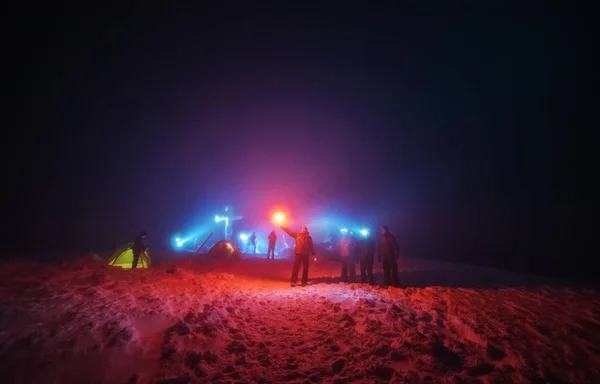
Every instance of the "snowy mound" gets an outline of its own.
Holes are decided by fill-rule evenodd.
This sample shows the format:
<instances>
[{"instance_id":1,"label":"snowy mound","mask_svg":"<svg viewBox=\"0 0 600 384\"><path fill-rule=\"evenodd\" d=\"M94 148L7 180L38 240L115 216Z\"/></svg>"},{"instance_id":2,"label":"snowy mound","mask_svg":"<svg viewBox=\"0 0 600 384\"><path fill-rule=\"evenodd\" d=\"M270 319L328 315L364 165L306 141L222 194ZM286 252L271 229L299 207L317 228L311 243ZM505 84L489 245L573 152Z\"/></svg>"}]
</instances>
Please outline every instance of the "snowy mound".
<instances>
[{"instance_id":1,"label":"snowy mound","mask_svg":"<svg viewBox=\"0 0 600 384\"><path fill-rule=\"evenodd\" d=\"M600 382L600 295L597 291L565 288L550 282L486 269L405 260L401 262L402 288L385 289L357 284L338 284L339 264L320 262L311 266L309 287L289 288L290 260L205 260L163 268L127 270L107 266L89 259L58 265L45 265L24 261L0 264L0 374L3 383L204 383L409 382L503 382L510 383L555 382L582 383Z\"/></svg>"}]
</instances>

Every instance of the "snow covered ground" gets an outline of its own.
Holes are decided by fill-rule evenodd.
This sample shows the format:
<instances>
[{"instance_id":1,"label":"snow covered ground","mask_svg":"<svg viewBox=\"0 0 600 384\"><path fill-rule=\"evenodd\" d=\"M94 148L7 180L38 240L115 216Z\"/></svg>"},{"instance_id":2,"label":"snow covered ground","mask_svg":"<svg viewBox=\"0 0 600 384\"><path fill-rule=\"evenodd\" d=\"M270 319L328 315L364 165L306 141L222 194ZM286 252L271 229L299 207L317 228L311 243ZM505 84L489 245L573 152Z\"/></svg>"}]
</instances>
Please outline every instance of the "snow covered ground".
<instances>
[{"instance_id":1,"label":"snow covered ground","mask_svg":"<svg viewBox=\"0 0 600 384\"><path fill-rule=\"evenodd\" d=\"M182 261L149 270L126 270L105 266L88 258L58 265L16 260L0 264L0 375L3 383L182 383L204 382L259 383L351 382L466 383L600 383L600 293L596 290L571 287L552 281L488 269L413 260L401 260L401 288L384 288L338 283L339 264L315 262L311 267L309 287L289 287L291 261L254 259L227 262L210 260Z\"/></svg>"}]
</instances>

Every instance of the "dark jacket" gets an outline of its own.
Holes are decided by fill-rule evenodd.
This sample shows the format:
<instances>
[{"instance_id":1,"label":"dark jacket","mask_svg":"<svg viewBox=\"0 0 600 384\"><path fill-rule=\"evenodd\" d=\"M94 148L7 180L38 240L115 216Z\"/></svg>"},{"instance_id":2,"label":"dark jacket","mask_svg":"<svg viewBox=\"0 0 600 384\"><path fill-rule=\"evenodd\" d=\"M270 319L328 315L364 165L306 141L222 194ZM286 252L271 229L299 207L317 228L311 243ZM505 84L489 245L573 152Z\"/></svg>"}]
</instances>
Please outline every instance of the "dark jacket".
<instances>
[{"instance_id":1,"label":"dark jacket","mask_svg":"<svg viewBox=\"0 0 600 384\"><path fill-rule=\"evenodd\" d=\"M144 241L144 237L146 236L146 232L141 232L143 233L138 234L135 238L132 245L132 248L134 252L141 252L146 251L147 247Z\"/></svg>"},{"instance_id":2,"label":"dark jacket","mask_svg":"<svg viewBox=\"0 0 600 384\"><path fill-rule=\"evenodd\" d=\"M339 241L337 246L338 252L339 257L342 262L356 262L357 260L358 246L357 242L355 238L351 236L346 236Z\"/></svg>"},{"instance_id":3,"label":"dark jacket","mask_svg":"<svg viewBox=\"0 0 600 384\"><path fill-rule=\"evenodd\" d=\"M255 244L257 239L257 236L253 234L253 235L250 236L250 240L251 244Z\"/></svg>"},{"instance_id":4,"label":"dark jacket","mask_svg":"<svg viewBox=\"0 0 600 384\"><path fill-rule=\"evenodd\" d=\"M303 233L301 232L297 233L290 230L286 228L282 228L287 234L295 239L295 254L305 254L314 255L316 254L312 238L308 232Z\"/></svg>"},{"instance_id":5,"label":"dark jacket","mask_svg":"<svg viewBox=\"0 0 600 384\"><path fill-rule=\"evenodd\" d=\"M379 260L385 260L398 259L399 253L399 246L396 238L393 234L389 233L385 233L379 237L377 245L377 252Z\"/></svg>"},{"instance_id":6,"label":"dark jacket","mask_svg":"<svg viewBox=\"0 0 600 384\"><path fill-rule=\"evenodd\" d=\"M275 233L274 232L272 233L268 236L269 244L274 245L276 243L277 237Z\"/></svg>"},{"instance_id":7,"label":"dark jacket","mask_svg":"<svg viewBox=\"0 0 600 384\"><path fill-rule=\"evenodd\" d=\"M360 239L358 250L359 256L360 261L367 262L373 262L375 253L376 253L377 249L376 241L371 238Z\"/></svg>"},{"instance_id":8,"label":"dark jacket","mask_svg":"<svg viewBox=\"0 0 600 384\"><path fill-rule=\"evenodd\" d=\"M340 257L344 259L350 258L351 251L352 245L353 247L352 241L350 237L346 237L342 239L341 239L338 244L338 252Z\"/></svg>"}]
</instances>

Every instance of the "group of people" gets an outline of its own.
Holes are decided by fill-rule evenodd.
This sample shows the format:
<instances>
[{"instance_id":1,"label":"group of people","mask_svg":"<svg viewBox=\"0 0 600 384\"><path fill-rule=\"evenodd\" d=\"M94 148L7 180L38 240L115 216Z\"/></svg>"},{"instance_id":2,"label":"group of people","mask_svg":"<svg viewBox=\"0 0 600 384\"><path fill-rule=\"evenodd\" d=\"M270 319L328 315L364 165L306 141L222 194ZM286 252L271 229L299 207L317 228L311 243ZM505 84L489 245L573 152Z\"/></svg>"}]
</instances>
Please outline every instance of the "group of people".
<instances>
[{"instance_id":1,"label":"group of people","mask_svg":"<svg viewBox=\"0 0 600 384\"><path fill-rule=\"evenodd\" d=\"M341 278L343 282L356 282L356 264L360 265L361 283L375 284L373 270L375 255L382 264L384 275L384 286L398 286L398 269L399 247L397 239L390 231L389 227L384 225L380 230L380 235L376 241L370 234L358 240L352 233L345 234L334 246L334 251L339 257L342 265L341 270ZM291 287L297 286L299 270L302 266L301 286L306 286L308 281L309 261L316 253L312 238L306 226L302 225L300 232L295 232L285 226L281 226L282 230L295 240L294 259L291 280ZM147 235L145 230L136 236L132 245L133 257L132 268L136 268L140 256L146 249L145 239ZM277 237L274 230L268 236L269 243L267 257L274 259L275 247ZM254 231L248 240L255 254L256 244L257 236Z\"/></svg>"},{"instance_id":2,"label":"group of people","mask_svg":"<svg viewBox=\"0 0 600 384\"><path fill-rule=\"evenodd\" d=\"M382 226L377 241L369 235L362 239L358 240L351 234L347 234L335 245L335 251L342 263L341 278L343 282L356 282L356 264L360 265L361 279L362 283L375 284L373 270L375 255L382 264L384 275L384 286L398 286L398 270L399 246L396 238L391 232L388 226ZM297 286L299 269L303 268L301 283L302 287L306 285L308 280L309 259L316 254L314 244L307 227L303 225L300 232L295 232L284 226L280 226L288 235L295 239L295 256L291 280L291 287Z\"/></svg>"},{"instance_id":3,"label":"group of people","mask_svg":"<svg viewBox=\"0 0 600 384\"><path fill-rule=\"evenodd\" d=\"M277 237L274 230L268 236L269 243L267 255L267 259L274 259L275 252L275 248ZM257 248L257 241L258 237L254 231L248 239L247 248L250 248L250 253L256 254Z\"/></svg>"}]
</instances>

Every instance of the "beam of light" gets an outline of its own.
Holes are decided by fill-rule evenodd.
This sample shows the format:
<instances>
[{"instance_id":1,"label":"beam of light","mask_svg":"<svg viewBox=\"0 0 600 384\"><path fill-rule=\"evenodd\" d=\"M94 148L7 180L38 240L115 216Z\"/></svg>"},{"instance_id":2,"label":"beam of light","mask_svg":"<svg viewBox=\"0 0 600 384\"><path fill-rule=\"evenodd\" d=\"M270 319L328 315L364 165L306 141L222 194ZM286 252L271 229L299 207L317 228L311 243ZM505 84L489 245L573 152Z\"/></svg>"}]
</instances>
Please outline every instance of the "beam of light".
<instances>
[{"instance_id":1,"label":"beam of light","mask_svg":"<svg viewBox=\"0 0 600 384\"><path fill-rule=\"evenodd\" d=\"M222 218L221 217L217 215L216 217L215 215L215 221L216 223L220 223L222 220Z\"/></svg>"},{"instance_id":2,"label":"beam of light","mask_svg":"<svg viewBox=\"0 0 600 384\"><path fill-rule=\"evenodd\" d=\"M247 241L248 239L248 235L244 233L241 233L239 236L242 241Z\"/></svg>"},{"instance_id":3,"label":"beam of light","mask_svg":"<svg viewBox=\"0 0 600 384\"><path fill-rule=\"evenodd\" d=\"M348 229L346 228L342 228L340 231L343 233L348 233Z\"/></svg>"},{"instance_id":4,"label":"beam of light","mask_svg":"<svg viewBox=\"0 0 600 384\"><path fill-rule=\"evenodd\" d=\"M364 229L360 230L361 235L366 236L364 237L368 236L369 232L367 229Z\"/></svg>"},{"instance_id":5,"label":"beam of light","mask_svg":"<svg viewBox=\"0 0 600 384\"><path fill-rule=\"evenodd\" d=\"M184 246L182 245L189 241L192 237L185 238L183 239L179 237L177 237L173 240L175 240L175 244L177 248Z\"/></svg>"},{"instance_id":6,"label":"beam of light","mask_svg":"<svg viewBox=\"0 0 600 384\"><path fill-rule=\"evenodd\" d=\"M198 235L197 233L192 233L184 237L180 237L180 236L173 237L173 240L172 240L174 248L178 250L180 249L186 244L196 239Z\"/></svg>"}]
</instances>

